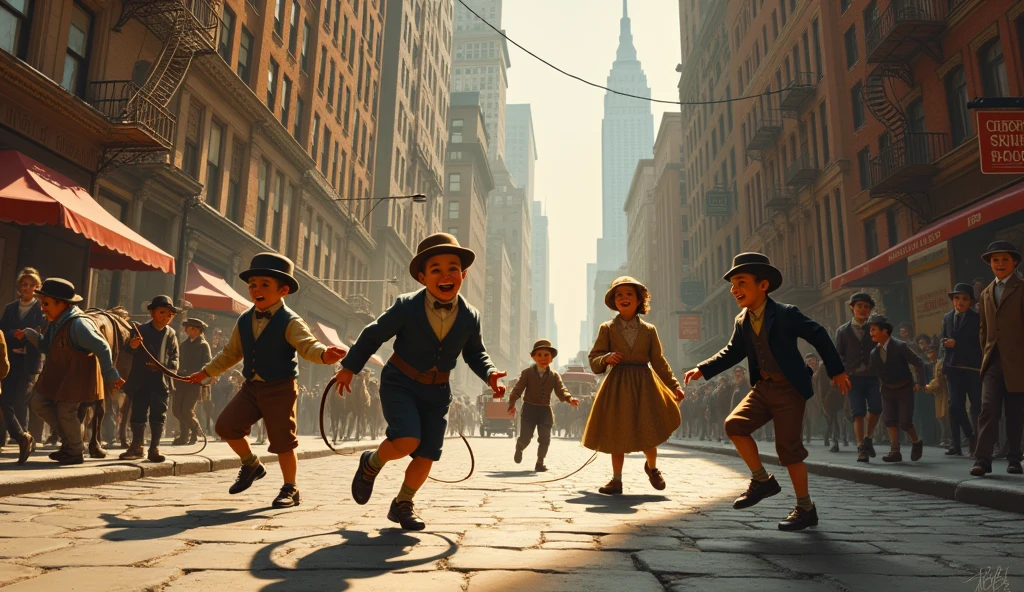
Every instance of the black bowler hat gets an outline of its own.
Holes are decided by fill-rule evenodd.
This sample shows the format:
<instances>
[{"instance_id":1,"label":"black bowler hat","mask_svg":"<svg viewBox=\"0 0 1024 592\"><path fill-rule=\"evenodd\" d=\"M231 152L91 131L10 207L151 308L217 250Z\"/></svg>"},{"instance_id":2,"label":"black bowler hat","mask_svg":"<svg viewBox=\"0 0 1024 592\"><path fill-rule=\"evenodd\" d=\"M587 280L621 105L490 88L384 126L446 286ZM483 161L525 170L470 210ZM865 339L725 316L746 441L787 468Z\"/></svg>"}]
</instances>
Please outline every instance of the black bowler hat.
<instances>
[{"instance_id":1,"label":"black bowler hat","mask_svg":"<svg viewBox=\"0 0 1024 592\"><path fill-rule=\"evenodd\" d=\"M982 259L987 263L989 262L992 255L999 253L1007 253L1019 263L1022 259L1021 254L1013 243L1006 241L995 241L990 244L987 251L982 254Z\"/></svg>"},{"instance_id":2,"label":"black bowler hat","mask_svg":"<svg viewBox=\"0 0 1024 592\"><path fill-rule=\"evenodd\" d=\"M445 233L435 233L425 238L419 243L416 254L409 264L409 272L413 278L419 281L419 273L424 272L425 262L431 257L442 254L454 254L459 257L463 271L467 270L475 260L475 254L472 250L462 247L455 236Z\"/></svg>"},{"instance_id":3,"label":"black bowler hat","mask_svg":"<svg viewBox=\"0 0 1024 592\"><path fill-rule=\"evenodd\" d=\"M184 310L174 306L173 302L169 296L163 295L158 295L152 299L152 300L147 306L148 311L163 307L172 309L177 314Z\"/></svg>"},{"instance_id":4,"label":"black bowler hat","mask_svg":"<svg viewBox=\"0 0 1024 592\"><path fill-rule=\"evenodd\" d=\"M48 297L67 302L72 304L82 302L83 298L75 293L75 287L70 281L60 278L50 278L45 280L39 288L35 290L35 294Z\"/></svg>"},{"instance_id":5,"label":"black bowler hat","mask_svg":"<svg viewBox=\"0 0 1024 592\"><path fill-rule=\"evenodd\" d=\"M893 329L893 325L886 316L879 314L872 314L866 323L869 326L873 325L877 326L881 329L886 329L891 336Z\"/></svg>"},{"instance_id":6,"label":"black bowler hat","mask_svg":"<svg viewBox=\"0 0 1024 592\"><path fill-rule=\"evenodd\" d=\"M865 302L869 304L872 308L876 308L876 303L873 298L869 293L863 292L857 292L852 295L849 300L848 306L852 307L855 303L860 302Z\"/></svg>"},{"instance_id":7,"label":"black bowler hat","mask_svg":"<svg viewBox=\"0 0 1024 592\"><path fill-rule=\"evenodd\" d=\"M772 292L778 289L782 285L783 277L781 271L772 265L769 258L765 255L760 253L740 253L733 258L733 266L725 275L723 279L728 281L735 275L741 273L750 273L762 279L768 280L769 284L768 293Z\"/></svg>"},{"instance_id":8,"label":"black bowler hat","mask_svg":"<svg viewBox=\"0 0 1024 592\"><path fill-rule=\"evenodd\" d=\"M954 287L952 291L948 292L948 297L952 300L955 295L959 294L969 296L973 301L974 297L974 292L973 288L970 284L964 283L957 283Z\"/></svg>"},{"instance_id":9,"label":"black bowler hat","mask_svg":"<svg viewBox=\"0 0 1024 592\"><path fill-rule=\"evenodd\" d=\"M294 264L290 259L277 253L269 252L264 252L256 255L252 258L250 268L239 274L240 279L247 282L252 277L271 277L290 287L290 295L299 291L299 284L293 276Z\"/></svg>"}]
</instances>

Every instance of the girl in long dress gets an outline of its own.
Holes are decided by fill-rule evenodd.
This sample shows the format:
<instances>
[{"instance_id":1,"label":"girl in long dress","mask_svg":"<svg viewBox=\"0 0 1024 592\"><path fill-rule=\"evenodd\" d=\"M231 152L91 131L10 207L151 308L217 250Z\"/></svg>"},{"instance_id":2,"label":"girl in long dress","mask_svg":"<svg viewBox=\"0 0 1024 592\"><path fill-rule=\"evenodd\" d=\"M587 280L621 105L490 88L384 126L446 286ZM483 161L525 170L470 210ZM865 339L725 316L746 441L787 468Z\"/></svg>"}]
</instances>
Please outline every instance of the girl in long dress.
<instances>
[{"instance_id":1,"label":"girl in long dress","mask_svg":"<svg viewBox=\"0 0 1024 592\"><path fill-rule=\"evenodd\" d=\"M597 374L609 371L596 396L583 436L583 445L592 450L611 454L613 478L598 492L611 495L622 493L622 467L626 453L641 451L646 455L645 471L653 487L662 491L666 482L656 464L658 445L664 443L680 425L681 418L678 404L685 396L666 359L655 327L639 319L650 310L650 295L646 287L632 277L620 277L613 282L605 297L606 306L619 313L614 319L601 325L597 339L589 357L592 370Z\"/></svg>"}]
</instances>

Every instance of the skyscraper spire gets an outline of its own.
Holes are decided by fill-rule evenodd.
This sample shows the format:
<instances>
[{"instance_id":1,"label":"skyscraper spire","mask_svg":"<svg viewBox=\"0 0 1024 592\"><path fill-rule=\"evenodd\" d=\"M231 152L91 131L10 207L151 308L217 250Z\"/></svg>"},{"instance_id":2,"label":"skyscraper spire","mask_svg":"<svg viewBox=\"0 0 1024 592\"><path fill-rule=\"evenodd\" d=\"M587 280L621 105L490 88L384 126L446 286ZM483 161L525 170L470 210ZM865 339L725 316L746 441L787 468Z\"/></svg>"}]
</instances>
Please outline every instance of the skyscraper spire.
<instances>
[{"instance_id":1,"label":"skyscraper spire","mask_svg":"<svg viewBox=\"0 0 1024 592\"><path fill-rule=\"evenodd\" d=\"M620 24L620 38L616 58L617 61L635 61L637 58L637 53L633 43L633 38L631 32L631 22L628 16L628 0L623 0L623 15Z\"/></svg>"}]
</instances>

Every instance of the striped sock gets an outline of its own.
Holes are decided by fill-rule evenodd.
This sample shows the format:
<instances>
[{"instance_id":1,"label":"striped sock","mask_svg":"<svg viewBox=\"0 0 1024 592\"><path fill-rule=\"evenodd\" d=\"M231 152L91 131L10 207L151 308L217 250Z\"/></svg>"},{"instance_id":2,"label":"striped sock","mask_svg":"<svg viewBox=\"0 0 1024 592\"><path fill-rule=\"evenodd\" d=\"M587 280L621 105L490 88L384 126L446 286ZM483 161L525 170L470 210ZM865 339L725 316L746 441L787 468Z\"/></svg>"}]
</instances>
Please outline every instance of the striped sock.
<instances>
[{"instance_id":1,"label":"striped sock","mask_svg":"<svg viewBox=\"0 0 1024 592\"><path fill-rule=\"evenodd\" d=\"M763 466L757 470L752 472L752 478L760 482L764 482L769 480L770 476L767 472Z\"/></svg>"},{"instance_id":2,"label":"striped sock","mask_svg":"<svg viewBox=\"0 0 1024 592\"><path fill-rule=\"evenodd\" d=\"M814 504L812 502L809 494L804 496L797 498L797 506L806 511L809 511L814 508Z\"/></svg>"},{"instance_id":3,"label":"striped sock","mask_svg":"<svg viewBox=\"0 0 1024 592\"><path fill-rule=\"evenodd\" d=\"M385 463L380 457L378 451L374 451L368 461L368 468L371 469L374 474L380 471L383 467Z\"/></svg>"},{"instance_id":4,"label":"striped sock","mask_svg":"<svg viewBox=\"0 0 1024 592\"><path fill-rule=\"evenodd\" d=\"M397 496L396 497L396 502L412 502L413 498L418 490L407 485L403 483Z\"/></svg>"}]
</instances>

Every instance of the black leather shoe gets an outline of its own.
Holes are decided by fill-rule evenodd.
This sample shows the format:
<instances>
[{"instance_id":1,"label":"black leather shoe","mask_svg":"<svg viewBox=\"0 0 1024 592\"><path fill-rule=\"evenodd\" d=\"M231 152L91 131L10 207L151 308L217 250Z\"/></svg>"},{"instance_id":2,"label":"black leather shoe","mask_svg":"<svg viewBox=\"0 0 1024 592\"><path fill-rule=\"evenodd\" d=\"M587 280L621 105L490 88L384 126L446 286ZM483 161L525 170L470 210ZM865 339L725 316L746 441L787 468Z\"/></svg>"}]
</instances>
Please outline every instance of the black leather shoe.
<instances>
[{"instance_id":1,"label":"black leather shoe","mask_svg":"<svg viewBox=\"0 0 1024 592\"><path fill-rule=\"evenodd\" d=\"M882 460L889 463L896 462L902 462L902 456L900 450L890 450L890 452L883 456Z\"/></svg>"},{"instance_id":2,"label":"black leather shoe","mask_svg":"<svg viewBox=\"0 0 1024 592\"><path fill-rule=\"evenodd\" d=\"M869 454L867 450L863 445L858 448L858 453L857 462L869 463L870 459Z\"/></svg>"},{"instance_id":3,"label":"black leather shoe","mask_svg":"<svg viewBox=\"0 0 1024 592\"><path fill-rule=\"evenodd\" d=\"M82 454L77 455L67 454L60 458L59 464L63 466L68 465L78 465L84 463L84 455Z\"/></svg>"},{"instance_id":4,"label":"black leather shoe","mask_svg":"<svg viewBox=\"0 0 1024 592\"><path fill-rule=\"evenodd\" d=\"M962 456L962 449L960 448L950 447L945 453L946 456Z\"/></svg>"},{"instance_id":5,"label":"black leather shoe","mask_svg":"<svg viewBox=\"0 0 1024 592\"><path fill-rule=\"evenodd\" d=\"M272 508L285 508L297 506L300 504L300 494L298 489L294 486L286 483L281 489L279 493L272 503Z\"/></svg>"},{"instance_id":6,"label":"black leather shoe","mask_svg":"<svg viewBox=\"0 0 1024 592\"><path fill-rule=\"evenodd\" d=\"M970 473L972 476L976 476L980 477L992 472L992 468L991 461L983 460L977 460L972 468L971 467Z\"/></svg>"},{"instance_id":7,"label":"black leather shoe","mask_svg":"<svg viewBox=\"0 0 1024 592\"><path fill-rule=\"evenodd\" d=\"M778 523L778 529L782 531L799 531L809 527L818 525L818 518L815 506L810 510L805 510L797 506L786 519Z\"/></svg>"},{"instance_id":8,"label":"black leather shoe","mask_svg":"<svg viewBox=\"0 0 1024 592\"><path fill-rule=\"evenodd\" d=\"M51 452L48 456L49 459L55 461L60 461L63 457L68 456L64 448L59 448L57 451Z\"/></svg>"},{"instance_id":9,"label":"black leather shoe","mask_svg":"<svg viewBox=\"0 0 1024 592\"><path fill-rule=\"evenodd\" d=\"M1024 470L1020 462L1010 461L1007 468L1007 474L1024 474Z\"/></svg>"},{"instance_id":10,"label":"black leather shoe","mask_svg":"<svg viewBox=\"0 0 1024 592\"><path fill-rule=\"evenodd\" d=\"M919 440L918 442L912 443L911 460L915 462L921 459L923 454L923 440Z\"/></svg>"},{"instance_id":11,"label":"black leather shoe","mask_svg":"<svg viewBox=\"0 0 1024 592\"><path fill-rule=\"evenodd\" d=\"M830 452L835 453L840 451L839 443L837 441L833 441L831 446L829 449Z\"/></svg>"},{"instance_id":12,"label":"black leather shoe","mask_svg":"<svg viewBox=\"0 0 1024 592\"><path fill-rule=\"evenodd\" d=\"M393 499L387 517L391 521L397 523L405 530L411 530L418 531L425 529L425 524L418 516L415 511L413 502L409 501L399 502Z\"/></svg>"},{"instance_id":13,"label":"black leather shoe","mask_svg":"<svg viewBox=\"0 0 1024 592\"><path fill-rule=\"evenodd\" d=\"M514 455L514 459L513 459L516 464L518 464L522 462L523 455L523 451L517 448L516 449Z\"/></svg>"},{"instance_id":14,"label":"black leather shoe","mask_svg":"<svg viewBox=\"0 0 1024 592\"><path fill-rule=\"evenodd\" d=\"M774 476L772 474L768 480L762 482L755 479L751 479L748 489L735 500L733 504L734 509L744 509L755 505L764 499L775 495L781 492L781 488Z\"/></svg>"},{"instance_id":15,"label":"black leather shoe","mask_svg":"<svg viewBox=\"0 0 1024 592\"><path fill-rule=\"evenodd\" d=\"M351 492L353 499L357 504L364 505L368 502L372 494L374 482L379 472L373 470L369 465L369 460L373 453L372 451L364 451L361 456L357 470L352 481Z\"/></svg>"},{"instance_id":16,"label":"black leather shoe","mask_svg":"<svg viewBox=\"0 0 1024 592\"><path fill-rule=\"evenodd\" d=\"M259 480L266 476L267 472L265 468L261 462L257 461L257 463L251 466L243 464L240 469L235 481L229 489L229 494L237 494L246 490L252 485L255 480Z\"/></svg>"},{"instance_id":17,"label":"black leather shoe","mask_svg":"<svg viewBox=\"0 0 1024 592\"><path fill-rule=\"evenodd\" d=\"M876 453L874 448L872 439L869 437L864 437L863 445L868 454L872 458L876 458Z\"/></svg>"},{"instance_id":18,"label":"black leather shoe","mask_svg":"<svg viewBox=\"0 0 1024 592\"><path fill-rule=\"evenodd\" d=\"M548 470L547 466L542 462L544 461L538 461L535 466L535 472L547 472Z\"/></svg>"},{"instance_id":19,"label":"black leather shoe","mask_svg":"<svg viewBox=\"0 0 1024 592\"><path fill-rule=\"evenodd\" d=\"M17 463L19 465L23 465L28 459L34 447L33 437L27 432L25 432L19 444L19 457Z\"/></svg>"}]
</instances>

